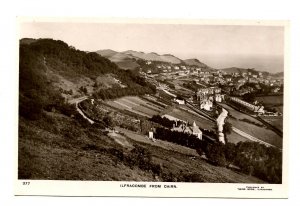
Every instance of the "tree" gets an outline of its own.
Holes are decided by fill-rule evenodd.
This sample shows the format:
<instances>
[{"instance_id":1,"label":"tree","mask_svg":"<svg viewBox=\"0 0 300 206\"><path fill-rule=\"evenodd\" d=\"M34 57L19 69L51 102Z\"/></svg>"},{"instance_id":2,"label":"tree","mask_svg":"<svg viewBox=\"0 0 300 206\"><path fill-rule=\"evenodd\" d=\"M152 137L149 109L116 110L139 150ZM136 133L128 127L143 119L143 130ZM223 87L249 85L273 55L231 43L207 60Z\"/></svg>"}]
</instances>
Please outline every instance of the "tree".
<instances>
[{"instance_id":1,"label":"tree","mask_svg":"<svg viewBox=\"0 0 300 206\"><path fill-rule=\"evenodd\" d=\"M227 135L231 134L232 130L232 124L230 122L226 121L225 122L223 126L223 132L226 144L228 142L227 139Z\"/></svg>"},{"instance_id":2,"label":"tree","mask_svg":"<svg viewBox=\"0 0 300 206\"><path fill-rule=\"evenodd\" d=\"M226 160L224 151L225 147L223 144L223 143L218 142L210 145L209 144L208 152L206 154L207 157L210 162L217 166L226 166L227 163Z\"/></svg>"},{"instance_id":3,"label":"tree","mask_svg":"<svg viewBox=\"0 0 300 206\"><path fill-rule=\"evenodd\" d=\"M107 115L103 118L103 122L107 125L107 127L113 128L115 125L113 119L109 113L108 115Z\"/></svg>"},{"instance_id":4,"label":"tree","mask_svg":"<svg viewBox=\"0 0 300 206\"><path fill-rule=\"evenodd\" d=\"M235 160L237 154L236 145L232 143L227 143L225 147L225 157L227 162L227 166L229 166L229 164L233 163Z\"/></svg>"}]
</instances>

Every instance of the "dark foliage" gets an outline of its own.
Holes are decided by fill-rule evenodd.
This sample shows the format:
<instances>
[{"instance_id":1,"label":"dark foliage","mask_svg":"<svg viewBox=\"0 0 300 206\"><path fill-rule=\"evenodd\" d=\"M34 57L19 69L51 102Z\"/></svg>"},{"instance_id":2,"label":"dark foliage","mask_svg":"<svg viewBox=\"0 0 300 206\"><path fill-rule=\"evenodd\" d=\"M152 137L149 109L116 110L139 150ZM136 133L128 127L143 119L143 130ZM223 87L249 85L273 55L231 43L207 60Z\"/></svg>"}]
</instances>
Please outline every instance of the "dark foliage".
<instances>
[{"instance_id":1,"label":"dark foliage","mask_svg":"<svg viewBox=\"0 0 300 206\"><path fill-rule=\"evenodd\" d=\"M281 183L282 173L282 152L275 148L265 146L261 144L254 142L240 142L237 144L230 143L224 144L219 142L211 143L197 139L195 136L173 131L167 129L161 128L157 128L156 131L155 138L174 143L194 149L201 155L205 154L209 162L217 166L228 167L231 163L241 168L241 171L247 174L255 176L270 183Z\"/></svg>"},{"instance_id":2,"label":"dark foliage","mask_svg":"<svg viewBox=\"0 0 300 206\"><path fill-rule=\"evenodd\" d=\"M156 131L155 138L174 143L184 146L189 147L195 149L200 148L203 141L199 140L201 139L196 138L196 136L185 133L174 131L172 131L168 129L161 128L157 128Z\"/></svg>"},{"instance_id":3,"label":"dark foliage","mask_svg":"<svg viewBox=\"0 0 300 206\"><path fill-rule=\"evenodd\" d=\"M153 115L151 119L150 117L150 121L152 121L161 125L170 129L171 129L176 122L168 119L169 118L163 117L162 117L159 115L154 115L154 117Z\"/></svg>"},{"instance_id":4,"label":"dark foliage","mask_svg":"<svg viewBox=\"0 0 300 206\"><path fill-rule=\"evenodd\" d=\"M54 109L63 113L71 114L64 102L64 98L60 95L63 93L72 94L72 91L61 91L53 86L51 80L47 77L47 73L50 67L61 75L68 77L76 77L85 76L94 79L99 75L107 73L114 73L128 87L124 88L114 88L106 90L100 90L95 96L103 99L120 97L126 95L141 95L147 93L155 93L155 86L148 83L136 73L119 69L117 65L113 63L109 60L93 52L89 53L77 50L63 42L50 39L40 39L28 44L20 44L19 57L19 82L20 100L19 107L20 115L28 119L35 120L39 119L43 110L50 111ZM84 86L79 89L83 94L87 94L87 90Z\"/></svg>"}]
</instances>

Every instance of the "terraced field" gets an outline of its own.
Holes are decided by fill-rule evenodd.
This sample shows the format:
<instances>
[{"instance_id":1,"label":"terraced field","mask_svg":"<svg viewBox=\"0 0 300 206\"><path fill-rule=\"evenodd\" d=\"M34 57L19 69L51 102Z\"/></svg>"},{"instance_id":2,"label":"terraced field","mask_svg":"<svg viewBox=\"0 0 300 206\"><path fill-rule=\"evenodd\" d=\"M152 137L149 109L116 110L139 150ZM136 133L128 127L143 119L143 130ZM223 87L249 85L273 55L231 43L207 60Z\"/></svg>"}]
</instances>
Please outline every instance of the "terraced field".
<instances>
[{"instance_id":1,"label":"terraced field","mask_svg":"<svg viewBox=\"0 0 300 206\"><path fill-rule=\"evenodd\" d=\"M240 120L246 119L257 124L260 124L262 127L263 125L261 122L254 118L250 116L236 110L228 105L220 103L218 104L220 105L226 109L229 113L229 114L235 118L235 119Z\"/></svg>"},{"instance_id":2,"label":"terraced field","mask_svg":"<svg viewBox=\"0 0 300 206\"><path fill-rule=\"evenodd\" d=\"M274 117L270 117L266 116L267 117L263 117L261 118L270 124L274 126L280 130L283 131L283 117L281 116Z\"/></svg>"},{"instance_id":3,"label":"terraced field","mask_svg":"<svg viewBox=\"0 0 300 206\"><path fill-rule=\"evenodd\" d=\"M116 108L129 111L149 118L160 113L164 108L164 107L158 105L146 100L147 99L142 99L138 97L132 96L127 96L125 97L124 97L114 100L107 101L106 103Z\"/></svg>"},{"instance_id":4,"label":"terraced field","mask_svg":"<svg viewBox=\"0 0 300 206\"><path fill-rule=\"evenodd\" d=\"M193 121L201 128L212 130L213 130L214 126L215 126L212 122L208 120L195 115L195 114L190 113L181 109L175 108L172 109L172 110L167 113L167 115L169 115L182 120L184 121L188 121L189 123L193 123Z\"/></svg>"},{"instance_id":5,"label":"terraced field","mask_svg":"<svg viewBox=\"0 0 300 206\"><path fill-rule=\"evenodd\" d=\"M225 104L219 104L221 105L226 109L230 112L229 113L235 118L229 118L229 122L235 127L247 133L248 134L253 136L266 142L274 145L280 148L282 147L282 138L277 134L273 131L262 126L260 126L254 125L256 124L260 124L258 125L263 125L261 122L254 118L248 115L242 113ZM246 121L241 121L242 119L246 119L254 123L256 123L254 124L245 122Z\"/></svg>"}]
</instances>

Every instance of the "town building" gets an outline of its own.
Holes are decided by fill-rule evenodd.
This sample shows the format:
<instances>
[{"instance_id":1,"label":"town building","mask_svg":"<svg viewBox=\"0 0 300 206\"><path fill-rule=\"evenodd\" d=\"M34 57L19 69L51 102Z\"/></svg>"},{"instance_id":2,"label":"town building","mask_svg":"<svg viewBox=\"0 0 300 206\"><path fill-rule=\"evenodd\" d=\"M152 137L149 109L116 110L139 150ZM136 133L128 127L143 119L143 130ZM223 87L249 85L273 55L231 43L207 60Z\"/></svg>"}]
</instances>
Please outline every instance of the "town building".
<instances>
[{"instance_id":1,"label":"town building","mask_svg":"<svg viewBox=\"0 0 300 206\"><path fill-rule=\"evenodd\" d=\"M200 102L200 109L205 109L203 110L211 111L212 105L213 107L213 102L211 100L207 99L205 100L204 100Z\"/></svg>"},{"instance_id":2,"label":"town building","mask_svg":"<svg viewBox=\"0 0 300 206\"><path fill-rule=\"evenodd\" d=\"M266 111L264 111L264 107L263 106L259 106L251 104L236 97L230 97L230 98L232 101L237 103L245 107L251 111L261 114L262 114Z\"/></svg>"},{"instance_id":3,"label":"town building","mask_svg":"<svg viewBox=\"0 0 300 206\"><path fill-rule=\"evenodd\" d=\"M215 101L218 102L222 102L224 99L225 98L224 95L219 94L215 94Z\"/></svg>"},{"instance_id":4,"label":"town building","mask_svg":"<svg viewBox=\"0 0 300 206\"><path fill-rule=\"evenodd\" d=\"M185 103L185 101L180 99L176 99L178 98L174 99L174 101L180 105L184 105Z\"/></svg>"}]
</instances>

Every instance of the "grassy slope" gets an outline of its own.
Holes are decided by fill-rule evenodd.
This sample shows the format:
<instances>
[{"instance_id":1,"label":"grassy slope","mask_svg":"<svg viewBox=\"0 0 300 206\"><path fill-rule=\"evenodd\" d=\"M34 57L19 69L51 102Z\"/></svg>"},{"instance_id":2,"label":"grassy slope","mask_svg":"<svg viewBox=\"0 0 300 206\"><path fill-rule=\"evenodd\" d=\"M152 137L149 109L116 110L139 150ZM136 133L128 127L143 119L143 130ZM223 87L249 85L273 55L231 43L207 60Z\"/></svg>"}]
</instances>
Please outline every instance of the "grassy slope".
<instances>
[{"instance_id":1,"label":"grassy slope","mask_svg":"<svg viewBox=\"0 0 300 206\"><path fill-rule=\"evenodd\" d=\"M135 167L131 168L118 159L112 151L115 149L126 153L131 148L125 148L110 137L103 135L99 129L80 125L75 119L54 113L47 113L39 121L30 121L20 118L19 125L19 179L72 180L102 180L107 181L111 180L120 181L163 181L154 177L152 173ZM261 180L242 174L237 173L228 169L214 166L199 158L195 152L191 149L163 141L151 142L141 136L127 131L126 141L131 145L139 145L150 151L154 162L162 165L164 172L169 173L178 174L182 172L186 174L191 173L195 173L199 174L199 181L208 182L244 182L261 183ZM195 160L190 159L191 156L196 156Z\"/></svg>"},{"instance_id":2,"label":"grassy slope","mask_svg":"<svg viewBox=\"0 0 300 206\"><path fill-rule=\"evenodd\" d=\"M265 104L269 106L276 105L282 105L283 103L283 96L281 95L279 96L260 96L256 97L256 100L261 101Z\"/></svg>"},{"instance_id":3,"label":"grassy slope","mask_svg":"<svg viewBox=\"0 0 300 206\"><path fill-rule=\"evenodd\" d=\"M151 174L136 168L131 169L120 162L110 151L112 149L122 149L120 145L110 138L104 135L97 129L84 128L77 123L73 119L60 115L49 113L46 119L35 122L30 122L21 118L19 128L19 178L31 179L72 180L120 180L149 181L154 180Z\"/></svg>"},{"instance_id":4,"label":"grassy slope","mask_svg":"<svg viewBox=\"0 0 300 206\"><path fill-rule=\"evenodd\" d=\"M262 123L254 118L244 114L240 112L225 104L221 104L224 108L228 110L231 115L237 119L229 118L229 122L234 126L239 129L251 135L269 143L274 145L278 147L282 147L282 138L279 136L274 132L272 130L257 126L253 124L245 122L239 120L246 119L247 119L252 122L262 125ZM279 122L278 124L280 125L280 119Z\"/></svg>"}]
</instances>

